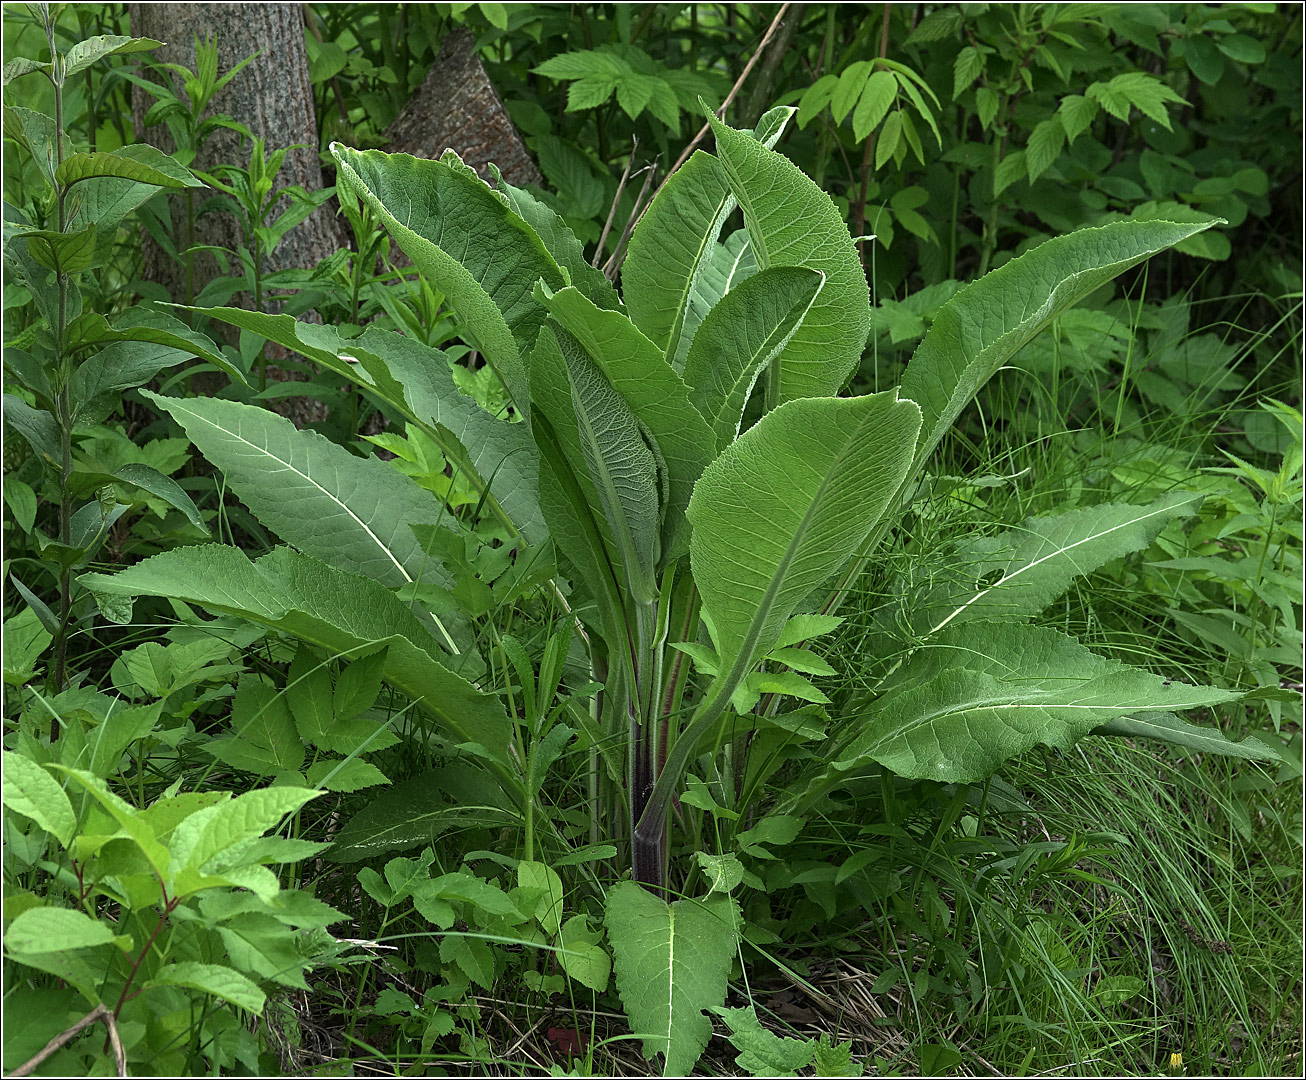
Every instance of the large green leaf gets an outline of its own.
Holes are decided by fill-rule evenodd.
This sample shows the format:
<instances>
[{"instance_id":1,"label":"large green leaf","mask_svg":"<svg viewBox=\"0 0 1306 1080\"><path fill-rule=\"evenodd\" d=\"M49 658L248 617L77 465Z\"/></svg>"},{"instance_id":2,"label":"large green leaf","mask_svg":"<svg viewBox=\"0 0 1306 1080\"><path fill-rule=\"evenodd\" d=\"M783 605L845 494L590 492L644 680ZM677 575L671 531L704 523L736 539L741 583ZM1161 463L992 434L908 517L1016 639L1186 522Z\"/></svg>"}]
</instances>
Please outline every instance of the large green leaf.
<instances>
[{"instance_id":1,"label":"large green leaf","mask_svg":"<svg viewBox=\"0 0 1306 1080\"><path fill-rule=\"evenodd\" d=\"M144 989L159 986L180 986L210 994L255 1014L262 1014L266 999L264 993L246 976L228 966L188 961L168 963L143 985Z\"/></svg>"},{"instance_id":2,"label":"large green leaf","mask_svg":"<svg viewBox=\"0 0 1306 1080\"><path fill-rule=\"evenodd\" d=\"M834 394L843 387L857 366L870 329L869 290L856 248L844 222L829 196L788 159L768 149L747 134L730 128L711 116L721 168L743 213L758 267L805 266L822 272L827 280L802 325L776 361L780 366L779 401Z\"/></svg>"},{"instance_id":3,"label":"large green leaf","mask_svg":"<svg viewBox=\"0 0 1306 1080\"><path fill-rule=\"evenodd\" d=\"M691 311L689 303L695 279L712 253L723 222L735 204L717 158L698 150L669 180L642 218L631 237L622 269L623 297L632 322L662 351L666 360L678 368L696 328L706 312Z\"/></svg>"},{"instance_id":4,"label":"large green leaf","mask_svg":"<svg viewBox=\"0 0 1306 1080\"><path fill-rule=\"evenodd\" d=\"M76 827L76 819L70 800L60 784L40 765L21 754L5 750L3 754L3 804L7 810L31 819L40 827L53 835L67 848Z\"/></svg>"},{"instance_id":5,"label":"large green leaf","mask_svg":"<svg viewBox=\"0 0 1306 1080\"><path fill-rule=\"evenodd\" d=\"M448 525L447 513L438 501L411 479L378 459L357 457L314 431L300 429L268 410L216 398L171 399L145 391L145 395L180 423L193 443L222 471L235 492L262 523L291 545L333 566L368 576L393 587L425 578L447 579L419 545L411 524Z\"/></svg>"},{"instance_id":6,"label":"large green leaf","mask_svg":"<svg viewBox=\"0 0 1306 1080\"><path fill-rule=\"evenodd\" d=\"M625 624L621 583L626 578L621 552L613 535L586 464L565 361L553 327L543 326L531 355L533 420L533 434L541 449L540 504L557 554L579 574L578 586L600 605L600 613L611 618L609 630Z\"/></svg>"},{"instance_id":7,"label":"large green leaf","mask_svg":"<svg viewBox=\"0 0 1306 1080\"><path fill-rule=\"evenodd\" d=\"M671 178L649 207L631 237L622 269L623 294L631 320L660 350L677 371L682 369L694 333L719 293L701 292L699 282L710 269L722 225L736 205L720 163L711 155L697 150ZM774 146L795 110L779 106L763 115L753 135L764 148Z\"/></svg>"},{"instance_id":8,"label":"large green leaf","mask_svg":"<svg viewBox=\"0 0 1306 1080\"><path fill-rule=\"evenodd\" d=\"M1178 491L1164 496L1149 505L1105 504L1027 520L1020 527L994 536L966 541L945 556L946 570L933 572L937 583L925 596L911 598L906 617L914 635L929 635L956 621L1036 615L1064 592L1076 577L1087 574L1111 560L1148 547L1168 522L1191 515L1200 506L1202 495Z\"/></svg>"},{"instance_id":9,"label":"large green leaf","mask_svg":"<svg viewBox=\"0 0 1306 1080\"><path fill-rule=\"evenodd\" d=\"M585 259L583 245L563 219L552 209L523 189L512 186L500 178L497 190L507 199L510 206L537 234L553 258L567 271L572 284L599 307L610 310L622 310L621 301L609 280Z\"/></svg>"},{"instance_id":10,"label":"large green leaf","mask_svg":"<svg viewBox=\"0 0 1306 1080\"><path fill-rule=\"evenodd\" d=\"M663 535L663 557L669 559L680 555L688 544L684 516L695 482L714 455L712 433L689 399L688 388L651 342L622 314L601 310L572 287L549 295L541 290L542 299L551 317L571 334L625 402L653 443L666 472Z\"/></svg>"},{"instance_id":11,"label":"large green leaf","mask_svg":"<svg viewBox=\"0 0 1306 1080\"><path fill-rule=\"evenodd\" d=\"M542 278L552 289L566 286L566 277L534 231L505 202L458 160L427 161L400 154L353 150L332 143L341 179L374 208L400 247L433 286L443 292L463 322L463 330L493 366L519 411L526 415L529 408L528 377L520 352L532 343L545 314L532 297L533 285Z\"/></svg>"},{"instance_id":12,"label":"large green leaf","mask_svg":"<svg viewBox=\"0 0 1306 1080\"><path fill-rule=\"evenodd\" d=\"M253 562L236 549L220 545L205 545L164 552L114 575L86 574L79 581L93 591L116 594L164 596L196 604L216 613L234 615L290 633L339 656L373 651L378 644L389 643L385 667L385 679L417 701L445 725L454 742L481 744L495 761L504 762L512 728L497 697L482 693L446 666L436 642L404 604L375 580L331 567L314 558L281 547Z\"/></svg>"},{"instance_id":13,"label":"large green leaf","mask_svg":"<svg viewBox=\"0 0 1306 1080\"><path fill-rule=\"evenodd\" d=\"M736 663L739 677L774 646L785 623L809 593L842 567L881 517L909 468L920 423L919 409L890 392L850 399L814 398L787 402L772 411L731 445L707 468L695 489L688 514L692 526L691 557L694 577L715 630L723 673Z\"/></svg>"},{"instance_id":14,"label":"large green leaf","mask_svg":"<svg viewBox=\"0 0 1306 1080\"><path fill-rule=\"evenodd\" d=\"M1257 738L1247 738L1239 742L1230 741L1219 729L1201 727L1189 723L1172 713L1158 712L1141 712L1134 715L1117 718L1095 729L1093 734L1156 739L1174 744L1195 751L1229 757L1277 762L1285 760L1285 756Z\"/></svg>"},{"instance_id":15,"label":"large green leaf","mask_svg":"<svg viewBox=\"0 0 1306 1080\"><path fill-rule=\"evenodd\" d=\"M642 1039L645 1057L663 1054L663 1076L687 1076L709 1041L713 1026L704 1011L724 1003L728 977L737 946L738 907L731 897L716 895L705 901L685 899L669 904L634 883L626 880L609 890L605 910L605 922L613 951L619 992L634 1034Z\"/></svg>"},{"instance_id":16,"label":"large green leaf","mask_svg":"<svg viewBox=\"0 0 1306 1080\"><path fill-rule=\"evenodd\" d=\"M648 603L656 594L655 571L660 551L659 466L633 411L586 354L582 345L561 327L555 331L567 371L583 459L628 576L626 582L635 600Z\"/></svg>"},{"instance_id":17,"label":"large green leaf","mask_svg":"<svg viewBox=\"0 0 1306 1080\"><path fill-rule=\"evenodd\" d=\"M501 827L514 821L514 814L502 791L485 771L467 764L454 764L431 770L382 792L344 824L335 838L329 857L338 862L351 862L393 851L432 843L447 831L472 827Z\"/></svg>"},{"instance_id":18,"label":"large green leaf","mask_svg":"<svg viewBox=\"0 0 1306 1080\"><path fill-rule=\"evenodd\" d=\"M343 339L333 327L297 322L293 317L224 307L194 309L240 328L251 330L355 382L431 434L448 456L457 459L465 451L471 482L501 508L506 519L531 544L542 542L547 536L538 502L538 452L525 425L508 423L493 416L455 386L445 353L398 333L369 326L359 338Z\"/></svg>"},{"instance_id":19,"label":"large green leaf","mask_svg":"<svg viewBox=\"0 0 1306 1080\"><path fill-rule=\"evenodd\" d=\"M1122 717L1211 706L1239 698L1238 691L1184 685L1095 654L1071 638L1053 629L1008 621L973 621L950 626L915 653L898 673L890 690L848 723L856 732L837 756L836 769L849 769L871 758L902 776L961 783L983 780L1011 758L1040 744L1066 749L1094 729Z\"/></svg>"},{"instance_id":20,"label":"large green leaf","mask_svg":"<svg viewBox=\"0 0 1306 1080\"><path fill-rule=\"evenodd\" d=\"M63 187L69 187L80 182L97 178L111 178L128 180L157 187L180 188L188 187L196 188L205 186L187 171L173 168L166 171L139 159L111 152L74 153L64 159L55 172L56 182Z\"/></svg>"},{"instance_id":21,"label":"large green leaf","mask_svg":"<svg viewBox=\"0 0 1306 1080\"><path fill-rule=\"evenodd\" d=\"M161 46L165 43L149 38L136 38L119 35L97 35L79 41L69 49L64 58L64 78L66 79L92 65L106 56L149 51Z\"/></svg>"},{"instance_id":22,"label":"large green leaf","mask_svg":"<svg viewBox=\"0 0 1306 1080\"><path fill-rule=\"evenodd\" d=\"M1217 223L1213 220L1198 224L1128 220L1085 229L1047 241L963 288L939 311L908 365L899 392L920 404L924 416L923 437L916 453L919 467L973 396L1004 363L1062 312L1120 274L1153 255Z\"/></svg>"},{"instance_id":23,"label":"large green leaf","mask_svg":"<svg viewBox=\"0 0 1306 1080\"><path fill-rule=\"evenodd\" d=\"M772 267L749 278L723 296L696 331L684 368L684 382L688 385L690 400L712 427L720 451L736 439L746 401L758 377L796 334L825 281L820 273L803 267Z\"/></svg>"}]
</instances>

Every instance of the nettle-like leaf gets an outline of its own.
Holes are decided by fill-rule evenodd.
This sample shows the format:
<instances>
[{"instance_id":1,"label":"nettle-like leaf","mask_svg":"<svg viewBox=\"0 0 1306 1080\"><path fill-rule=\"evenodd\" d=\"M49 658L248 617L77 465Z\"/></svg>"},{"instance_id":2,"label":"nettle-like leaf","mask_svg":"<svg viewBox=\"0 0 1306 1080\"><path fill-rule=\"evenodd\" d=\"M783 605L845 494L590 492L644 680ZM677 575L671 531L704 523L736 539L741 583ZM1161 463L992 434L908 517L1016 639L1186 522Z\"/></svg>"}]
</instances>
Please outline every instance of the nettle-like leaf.
<instances>
[{"instance_id":1,"label":"nettle-like leaf","mask_svg":"<svg viewBox=\"0 0 1306 1080\"><path fill-rule=\"evenodd\" d=\"M737 949L739 910L735 899L716 893L704 901L685 899L669 904L629 880L613 887L606 896L605 923L613 950L618 989L634 1033L642 1039L645 1057L662 1054L664 1076L687 1075L708 1043L713 1026L704 1011L720 1004L725 998L729 970Z\"/></svg>"},{"instance_id":2,"label":"nettle-like leaf","mask_svg":"<svg viewBox=\"0 0 1306 1080\"><path fill-rule=\"evenodd\" d=\"M856 733L838 752L835 769L846 770L873 759L902 777L973 783L990 775L1006 761L1040 744L1065 749L1100 726L1131 715L1215 706L1241 697L1238 691L1184 685L1094 654L1070 637L1052 629L1007 621L976 621L948 627L912 655L880 697L854 719Z\"/></svg>"},{"instance_id":3,"label":"nettle-like leaf","mask_svg":"<svg viewBox=\"0 0 1306 1080\"><path fill-rule=\"evenodd\" d=\"M1217 223L1214 219L1201 223L1120 221L1051 239L965 287L942 307L909 363L899 393L920 405L925 420L915 462L917 471L978 390L1005 363L1061 313L1110 280L1151 256Z\"/></svg>"},{"instance_id":4,"label":"nettle-like leaf","mask_svg":"<svg viewBox=\"0 0 1306 1080\"><path fill-rule=\"evenodd\" d=\"M237 549L216 544L165 551L114 575L90 574L80 579L89 589L112 594L165 596L193 603L219 614L231 614L296 635L334 655L358 655L388 643L385 679L417 701L445 725L455 742L475 745L494 762L503 760L512 731L499 699L481 692L449 668L439 645L403 603L374 580L331 567L318 560L281 547L253 562Z\"/></svg>"},{"instance_id":5,"label":"nettle-like leaf","mask_svg":"<svg viewBox=\"0 0 1306 1080\"><path fill-rule=\"evenodd\" d=\"M800 327L774 362L780 365L778 401L834 394L843 387L858 363L870 328L869 288L852 237L829 196L788 159L767 149L746 133L730 128L710 116L722 170L743 214L759 269L777 266L804 266L825 274L825 283Z\"/></svg>"}]
</instances>

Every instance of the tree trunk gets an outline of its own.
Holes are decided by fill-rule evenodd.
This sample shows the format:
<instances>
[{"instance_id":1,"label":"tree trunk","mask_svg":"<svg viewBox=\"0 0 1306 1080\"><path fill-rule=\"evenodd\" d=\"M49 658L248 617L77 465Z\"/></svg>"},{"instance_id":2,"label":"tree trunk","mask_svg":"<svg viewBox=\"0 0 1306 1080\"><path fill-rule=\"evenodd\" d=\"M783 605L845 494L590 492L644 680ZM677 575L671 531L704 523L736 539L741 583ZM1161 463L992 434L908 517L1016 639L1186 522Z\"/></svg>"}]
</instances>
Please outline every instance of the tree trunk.
<instances>
[{"instance_id":1,"label":"tree trunk","mask_svg":"<svg viewBox=\"0 0 1306 1080\"><path fill-rule=\"evenodd\" d=\"M266 140L268 150L291 147L276 183L280 186L296 184L313 191L323 187L313 93L310 82L300 5L288 3L129 3L130 32L168 43L152 53L155 59L195 68L195 40L217 42L219 75L252 54L261 53L213 98L209 113L229 115ZM343 237L330 207L323 207L287 235L265 267L269 271L291 267L311 267L341 246ZM206 171L221 163L248 164L249 148L241 149L239 134L224 128L216 131L204 144L192 165ZM186 294L182 268L147 238L145 242L145 277L165 286L178 300ZM227 213L213 212L198 218L195 242L233 248L243 243L237 220ZM144 126L144 115L155 99L140 88L133 88L133 112L137 137L171 154L176 148L165 125ZM186 243L184 196L171 196L172 234L180 250ZM195 291L217 274L217 263L205 252L196 259Z\"/></svg>"},{"instance_id":2,"label":"tree trunk","mask_svg":"<svg viewBox=\"0 0 1306 1080\"><path fill-rule=\"evenodd\" d=\"M478 57L473 34L464 27L448 34L432 67L417 92L385 132L391 141L385 149L437 160L446 148L451 148L485 180L491 181L488 164L496 164L509 184L543 183L541 176Z\"/></svg>"}]
</instances>

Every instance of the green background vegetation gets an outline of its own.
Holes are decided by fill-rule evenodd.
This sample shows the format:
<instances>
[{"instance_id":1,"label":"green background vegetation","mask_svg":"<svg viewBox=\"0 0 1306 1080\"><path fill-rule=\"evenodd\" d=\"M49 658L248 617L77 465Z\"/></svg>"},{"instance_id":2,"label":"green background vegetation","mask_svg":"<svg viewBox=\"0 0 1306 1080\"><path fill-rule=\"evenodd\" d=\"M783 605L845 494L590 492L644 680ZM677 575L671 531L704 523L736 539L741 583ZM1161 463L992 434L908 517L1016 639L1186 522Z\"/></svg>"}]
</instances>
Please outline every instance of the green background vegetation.
<instances>
[{"instance_id":1,"label":"green background vegetation","mask_svg":"<svg viewBox=\"0 0 1306 1080\"><path fill-rule=\"evenodd\" d=\"M238 159L192 174L194 156L220 126L224 72L203 46L187 79L148 93L179 151L170 157L137 142L130 102L151 51L96 35L129 35L125 5L76 5L5 5L4 568L4 1071L13 1071L99 1004L99 1023L43 1061L43 1075L185 1074L249 1075L357 1067L415 1074L786 1074L1298 1074L1301 1045L1302 17L1299 5L487 5L305 5L305 37L326 189L293 188L280 179L286 149L248 136ZM626 764L602 713L622 691L614 652L585 650L612 629L588 608L581 545L549 544L558 522L511 493L531 444L511 378L465 299L387 229L399 167L331 145L378 150L451 31L464 25L545 182L508 196L568 273L522 302L521 322L548 323L567 408L601 417L606 360L568 351L617 299L651 339L661 306L634 223L703 124L701 97L741 132L795 109L775 147L831 198L830 221L804 262L838 254L871 306L835 388L865 403L911 381L946 334L991 343L964 287L1054 237L1120 223L1180 223L1152 259L1096 285L999 366L916 471L876 553L841 583L841 624L794 622L755 659L717 743L692 756L671 815L668 904L631 884ZM937 675L919 665L924 641L971 649L978 624L991 642L1077 640L1105 680L1129 664L1151 686L1210 688L1184 722L1156 709L1113 719L1112 738L1043 740L1010 760L979 737L968 769L930 780L886 752L824 787L809 780L832 746L858 751L847 717L867 724ZM362 566L348 589L320 531L285 514L298 493L205 426L285 451L370 497L422 574ZM812 271L756 264L738 209L722 229L715 299L787 298L773 324L810 318ZM701 587L714 636L685 627L675 700L700 701L732 633L709 583ZM651 611L696 612L687 569L666 577L675 531L659 518L645 582L622 555L630 596L651 587ZM669 1041L643 1040L664 943L681 935L694 960ZM269 269L284 239L321 205L339 214L348 245L314 266ZM1147 508L1156 520L1112 544L1063 548L1029 594L1009 581L1086 526ZM188 229L222 211L239 223L211 281L196 279ZM788 389L778 374L737 405L747 430L772 432ZM144 278L143 232L182 270L177 293ZM794 469L780 452L753 461L755 490L784 489ZM698 333L723 347L745 340L746 317L703 319ZM756 145L721 126L697 145L729 162ZM711 465L687 512L696 536L708 537ZM1032 648L1007 681L1052 694ZM52 45L73 69L58 97L42 72ZM508 447L491 461L472 449L486 423ZM445 403L438 423L423 420L414 385ZM940 611L983 617L937 639ZM448 163L417 176L464 183ZM438 663L411 642L451 644ZM651 941L648 977L631 948ZM174 235L166 199L187 208ZM962 659L948 677L980 679Z\"/></svg>"}]
</instances>

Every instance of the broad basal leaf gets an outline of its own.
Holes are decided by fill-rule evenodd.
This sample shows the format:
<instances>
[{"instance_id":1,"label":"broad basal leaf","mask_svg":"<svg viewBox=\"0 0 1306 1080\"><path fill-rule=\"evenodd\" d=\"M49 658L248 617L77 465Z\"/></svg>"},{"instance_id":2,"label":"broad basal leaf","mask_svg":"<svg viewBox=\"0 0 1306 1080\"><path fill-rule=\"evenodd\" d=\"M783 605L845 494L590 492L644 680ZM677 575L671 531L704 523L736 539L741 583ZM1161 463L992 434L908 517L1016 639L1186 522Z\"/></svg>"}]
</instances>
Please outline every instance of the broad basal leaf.
<instances>
[{"instance_id":1,"label":"broad basal leaf","mask_svg":"<svg viewBox=\"0 0 1306 1080\"><path fill-rule=\"evenodd\" d=\"M694 282L714 249L720 230L734 203L717 158L698 150L669 180L642 218L631 237L622 269L623 296L632 322L661 350L666 361L676 367L705 312L690 312L689 301ZM686 319L694 317L693 325L686 325Z\"/></svg>"},{"instance_id":2,"label":"broad basal leaf","mask_svg":"<svg viewBox=\"0 0 1306 1080\"><path fill-rule=\"evenodd\" d=\"M778 266L805 266L825 274L826 282L803 322L776 362L780 364L779 401L834 394L845 385L858 363L870 329L869 290L857 251L847 228L829 196L788 159L767 149L747 134L730 128L711 116L721 168L743 213L757 263L760 269Z\"/></svg>"},{"instance_id":3,"label":"broad basal leaf","mask_svg":"<svg viewBox=\"0 0 1306 1080\"><path fill-rule=\"evenodd\" d=\"M1120 221L1051 239L966 286L939 311L909 364L899 392L920 405L924 416L923 435L917 451L917 467L925 460L972 397L996 371L1058 315L1107 282L1151 256L1215 224L1214 220L1199 224L1160 222Z\"/></svg>"},{"instance_id":4,"label":"broad basal leaf","mask_svg":"<svg viewBox=\"0 0 1306 1080\"><path fill-rule=\"evenodd\" d=\"M200 308L195 310L243 329L249 329L361 385L368 392L432 434L446 454L461 465L460 455L465 454L473 486L485 492L529 543L539 543L547 536L538 503L538 452L525 425L508 423L493 416L455 386L446 354L398 333L369 326L359 338L344 339L331 327L299 322L287 315L272 315L235 308Z\"/></svg>"},{"instance_id":5,"label":"broad basal leaf","mask_svg":"<svg viewBox=\"0 0 1306 1080\"><path fill-rule=\"evenodd\" d=\"M1158 712L1140 712L1134 715L1117 718L1094 730L1094 734L1162 740L1201 753L1209 753L1229 757L1276 762L1284 760L1284 756L1256 738L1246 738L1239 742L1230 741L1219 729L1190 724L1172 713Z\"/></svg>"},{"instance_id":6,"label":"broad basal leaf","mask_svg":"<svg viewBox=\"0 0 1306 1080\"><path fill-rule=\"evenodd\" d=\"M715 630L723 673L738 661L741 675L774 646L786 621L808 594L841 568L879 520L910 465L920 422L919 409L888 392L850 399L812 398L784 403L744 434L709 466L695 488L688 515L692 525L691 556L694 577Z\"/></svg>"},{"instance_id":7,"label":"broad basal leaf","mask_svg":"<svg viewBox=\"0 0 1306 1080\"><path fill-rule=\"evenodd\" d=\"M677 371L682 370L689 345L710 304L692 303L700 277L706 272L716 250L720 229L736 203L716 157L697 150L670 178L649 207L631 237L622 269L623 296L632 321L660 350ZM752 136L763 147L774 147L795 110L779 106L763 115Z\"/></svg>"},{"instance_id":8,"label":"broad basal leaf","mask_svg":"<svg viewBox=\"0 0 1306 1080\"><path fill-rule=\"evenodd\" d=\"M654 575L660 553L659 464L643 435L635 415L572 335L560 328L555 332L569 378L572 402L583 459L628 576L627 583L636 600L646 602L655 595Z\"/></svg>"},{"instance_id":9,"label":"broad basal leaf","mask_svg":"<svg viewBox=\"0 0 1306 1080\"><path fill-rule=\"evenodd\" d=\"M685 899L668 904L631 881L623 881L609 890L604 917L614 956L618 989L633 1033L642 1038L645 1057L663 1054L663 1076L687 1076L710 1039L712 1024L703 1011L724 1002L728 976L737 945L738 905L732 898L717 894L704 901Z\"/></svg>"},{"instance_id":10,"label":"broad basal leaf","mask_svg":"<svg viewBox=\"0 0 1306 1080\"><path fill-rule=\"evenodd\" d=\"M1009 759L1040 744L1066 749L1101 725L1136 714L1208 707L1239 698L1239 692L1186 685L1098 656L1058 630L1007 621L976 621L950 626L912 656L896 676L893 687L862 713L845 721L856 732L839 752L836 768L848 769L871 758L903 777L970 783L984 779Z\"/></svg>"},{"instance_id":11,"label":"broad basal leaf","mask_svg":"<svg viewBox=\"0 0 1306 1080\"><path fill-rule=\"evenodd\" d=\"M410 524L448 525L447 511L414 481L376 458L359 458L313 431L297 429L291 422L267 410L217 398L166 399L145 390L146 396L180 423L197 448L224 473L233 490L263 524L296 548L335 567L370 576L392 587L423 579L448 580L419 545Z\"/></svg>"},{"instance_id":12,"label":"broad basal leaf","mask_svg":"<svg viewBox=\"0 0 1306 1080\"><path fill-rule=\"evenodd\" d=\"M712 427L718 451L726 448L737 436L744 407L756 381L797 332L822 287L823 275L804 267L772 267L749 278L723 296L698 329L691 344L683 373L692 403Z\"/></svg>"},{"instance_id":13,"label":"broad basal leaf","mask_svg":"<svg viewBox=\"0 0 1306 1080\"><path fill-rule=\"evenodd\" d=\"M280 547L252 563L237 549L219 545L204 545L167 551L112 575L88 574L79 579L91 590L115 594L165 596L193 603L217 613L234 615L290 633L324 649L330 656L371 652L377 644L388 643L385 680L416 700L444 724L453 742L481 745L492 760L503 760L512 731L499 699L480 692L441 661L440 647L411 612L393 594L372 579L333 568L316 559Z\"/></svg>"}]
</instances>

